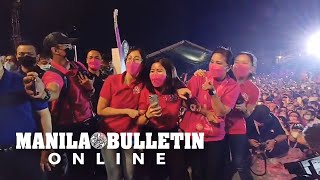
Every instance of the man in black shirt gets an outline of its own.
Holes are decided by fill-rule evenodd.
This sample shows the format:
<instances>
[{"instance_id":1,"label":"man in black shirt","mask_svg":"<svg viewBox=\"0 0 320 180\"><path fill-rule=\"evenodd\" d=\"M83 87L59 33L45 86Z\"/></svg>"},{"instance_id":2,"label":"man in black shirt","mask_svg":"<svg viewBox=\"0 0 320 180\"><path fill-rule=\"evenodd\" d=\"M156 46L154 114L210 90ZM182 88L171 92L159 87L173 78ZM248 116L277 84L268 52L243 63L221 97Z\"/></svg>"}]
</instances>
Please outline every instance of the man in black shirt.
<instances>
[{"instance_id":1,"label":"man in black shirt","mask_svg":"<svg viewBox=\"0 0 320 180\"><path fill-rule=\"evenodd\" d=\"M102 57L99 51L95 50L91 50L87 53L87 57L86 61L88 65L89 77L90 79L94 79L94 84L95 92L93 96L92 97L92 103L95 114L97 114L97 106L100 95L100 92L105 80L107 76L106 76L101 72L102 58Z\"/></svg>"},{"instance_id":2,"label":"man in black shirt","mask_svg":"<svg viewBox=\"0 0 320 180\"><path fill-rule=\"evenodd\" d=\"M267 157L270 158L279 157L287 154L289 147L286 141L287 137L278 119L272 114L267 106L263 105L257 105L254 111L247 121L248 130L247 132L249 140L250 146L255 150L265 150Z\"/></svg>"}]
</instances>

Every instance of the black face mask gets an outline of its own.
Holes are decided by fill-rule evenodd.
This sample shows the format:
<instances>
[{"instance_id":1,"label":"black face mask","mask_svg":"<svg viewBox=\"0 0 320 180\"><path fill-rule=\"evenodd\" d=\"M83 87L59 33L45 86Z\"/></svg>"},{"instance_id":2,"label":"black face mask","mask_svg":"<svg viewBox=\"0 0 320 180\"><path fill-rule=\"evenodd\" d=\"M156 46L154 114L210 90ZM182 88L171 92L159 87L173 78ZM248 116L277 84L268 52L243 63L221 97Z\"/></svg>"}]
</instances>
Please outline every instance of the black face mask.
<instances>
[{"instance_id":1,"label":"black face mask","mask_svg":"<svg viewBox=\"0 0 320 180\"><path fill-rule=\"evenodd\" d=\"M74 61L75 55L75 50L73 49L66 49L64 50L66 54L65 58L66 57L69 61Z\"/></svg>"},{"instance_id":2,"label":"black face mask","mask_svg":"<svg viewBox=\"0 0 320 180\"><path fill-rule=\"evenodd\" d=\"M31 69L35 67L36 61L36 57L32 57L27 55L26 56L20 57L18 60L19 64L28 69Z\"/></svg>"}]
</instances>

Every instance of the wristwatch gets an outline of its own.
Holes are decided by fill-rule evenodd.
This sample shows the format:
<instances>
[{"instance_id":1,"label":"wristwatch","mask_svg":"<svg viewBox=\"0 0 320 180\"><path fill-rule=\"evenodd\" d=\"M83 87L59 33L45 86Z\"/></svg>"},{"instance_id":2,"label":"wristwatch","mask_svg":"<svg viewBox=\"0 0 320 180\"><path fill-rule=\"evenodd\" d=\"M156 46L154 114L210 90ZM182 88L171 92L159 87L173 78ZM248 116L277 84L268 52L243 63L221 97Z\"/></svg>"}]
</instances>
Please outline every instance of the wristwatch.
<instances>
[{"instance_id":1,"label":"wristwatch","mask_svg":"<svg viewBox=\"0 0 320 180\"><path fill-rule=\"evenodd\" d=\"M48 101L51 97L51 95L49 91L45 89L44 91L46 92L46 95L43 99L43 101Z\"/></svg>"},{"instance_id":2,"label":"wristwatch","mask_svg":"<svg viewBox=\"0 0 320 180\"><path fill-rule=\"evenodd\" d=\"M214 89L210 89L212 90L208 90L209 95L214 96L216 94L216 90Z\"/></svg>"}]
</instances>

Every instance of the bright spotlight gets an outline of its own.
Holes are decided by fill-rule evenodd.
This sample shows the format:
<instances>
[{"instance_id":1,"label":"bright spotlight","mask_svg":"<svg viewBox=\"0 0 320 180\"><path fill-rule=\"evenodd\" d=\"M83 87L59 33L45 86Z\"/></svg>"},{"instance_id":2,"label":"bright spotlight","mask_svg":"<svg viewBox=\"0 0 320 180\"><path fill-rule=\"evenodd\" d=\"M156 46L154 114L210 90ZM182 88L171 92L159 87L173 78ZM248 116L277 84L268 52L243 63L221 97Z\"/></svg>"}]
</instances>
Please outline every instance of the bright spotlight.
<instances>
[{"instance_id":1,"label":"bright spotlight","mask_svg":"<svg viewBox=\"0 0 320 180\"><path fill-rule=\"evenodd\" d=\"M314 34L308 39L307 46L307 53L310 55L312 55L320 58L320 32L318 32Z\"/></svg>"}]
</instances>

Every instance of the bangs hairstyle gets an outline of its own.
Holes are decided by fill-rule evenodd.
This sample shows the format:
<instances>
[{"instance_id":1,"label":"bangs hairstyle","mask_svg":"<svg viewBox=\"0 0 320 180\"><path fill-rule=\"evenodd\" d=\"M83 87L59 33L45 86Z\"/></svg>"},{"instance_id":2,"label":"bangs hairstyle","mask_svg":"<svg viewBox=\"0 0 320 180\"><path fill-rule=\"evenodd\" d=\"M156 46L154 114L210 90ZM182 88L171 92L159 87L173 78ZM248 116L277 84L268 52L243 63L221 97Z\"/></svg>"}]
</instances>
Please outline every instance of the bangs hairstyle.
<instances>
[{"instance_id":1,"label":"bangs hairstyle","mask_svg":"<svg viewBox=\"0 0 320 180\"><path fill-rule=\"evenodd\" d=\"M222 54L222 55L226 57L226 63L227 63L229 67L232 67L230 66L234 64L233 52L232 54L231 48L223 47L224 46L220 46L218 47L212 52L211 57L216 53ZM235 80L236 80L235 76L232 71L231 68L227 73L228 76ZM211 62L211 59L210 60ZM210 62L209 63L210 65Z\"/></svg>"},{"instance_id":2,"label":"bangs hairstyle","mask_svg":"<svg viewBox=\"0 0 320 180\"><path fill-rule=\"evenodd\" d=\"M247 55L249 57L253 67L256 68L257 68L257 60L256 56L252 53L243 51L244 52L241 52L235 56L235 60L239 55Z\"/></svg>"},{"instance_id":3,"label":"bangs hairstyle","mask_svg":"<svg viewBox=\"0 0 320 180\"><path fill-rule=\"evenodd\" d=\"M176 84L179 80L176 69L172 62L168 59L161 57L160 58L152 59L147 63L145 71L146 72L148 73L145 84L146 84L146 87L149 91L150 92L155 94L155 91L150 79L150 76L149 76L151 68L154 63L159 63L163 66L166 71L166 80L161 91L162 94L175 94L176 92Z\"/></svg>"},{"instance_id":4,"label":"bangs hairstyle","mask_svg":"<svg viewBox=\"0 0 320 180\"><path fill-rule=\"evenodd\" d=\"M240 55L247 55L249 58L252 64L252 68L253 66L256 70L257 66L257 60L256 56L252 53L243 51L236 55L234 59ZM255 73L253 72L249 74L249 79L252 79Z\"/></svg>"}]
</instances>

